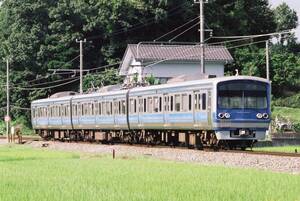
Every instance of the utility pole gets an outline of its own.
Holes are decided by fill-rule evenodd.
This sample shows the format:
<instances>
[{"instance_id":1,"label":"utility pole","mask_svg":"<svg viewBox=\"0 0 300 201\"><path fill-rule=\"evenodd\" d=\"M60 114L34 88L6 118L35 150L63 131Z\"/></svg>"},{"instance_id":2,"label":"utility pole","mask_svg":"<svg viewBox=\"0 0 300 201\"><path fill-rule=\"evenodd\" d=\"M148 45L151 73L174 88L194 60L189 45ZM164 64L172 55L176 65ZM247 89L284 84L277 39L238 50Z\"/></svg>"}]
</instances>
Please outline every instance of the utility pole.
<instances>
[{"instance_id":1,"label":"utility pole","mask_svg":"<svg viewBox=\"0 0 300 201\"><path fill-rule=\"evenodd\" d=\"M270 80L269 64L269 40L267 40L266 43L266 79L269 80Z\"/></svg>"},{"instance_id":2,"label":"utility pole","mask_svg":"<svg viewBox=\"0 0 300 201\"><path fill-rule=\"evenodd\" d=\"M202 74L206 73L205 72L205 50L204 43L205 37L204 20L204 3L208 3L207 0L194 0L194 3L199 3L200 15L200 30L199 28L200 35L200 46L201 52L200 59L200 69Z\"/></svg>"},{"instance_id":3,"label":"utility pole","mask_svg":"<svg viewBox=\"0 0 300 201\"><path fill-rule=\"evenodd\" d=\"M77 40L76 38L76 43L79 43L80 45L80 94L83 94L83 43L86 43L87 41L86 39L82 40Z\"/></svg>"},{"instance_id":4,"label":"utility pole","mask_svg":"<svg viewBox=\"0 0 300 201\"><path fill-rule=\"evenodd\" d=\"M9 82L9 60L7 57L6 64L7 62L6 77L7 77L6 82L6 88L7 104L7 111L5 119L6 125L6 133L8 141L9 143L10 141L10 119L11 121L10 114L10 99Z\"/></svg>"}]
</instances>

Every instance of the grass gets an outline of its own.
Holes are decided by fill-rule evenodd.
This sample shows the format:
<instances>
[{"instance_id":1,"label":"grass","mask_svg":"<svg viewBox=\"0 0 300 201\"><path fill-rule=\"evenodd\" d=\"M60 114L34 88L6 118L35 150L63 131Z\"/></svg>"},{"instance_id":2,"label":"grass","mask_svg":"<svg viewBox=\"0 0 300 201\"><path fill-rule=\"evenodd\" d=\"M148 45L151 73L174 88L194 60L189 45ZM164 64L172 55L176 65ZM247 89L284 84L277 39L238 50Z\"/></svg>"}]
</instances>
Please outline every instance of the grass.
<instances>
[{"instance_id":1,"label":"grass","mask_svg":"<svg viewBox=\"0 0 300 201\"><path fill-rule=\"evenodd\" d=\"M8 147L0 147L0 201L28 200L33 201L67 201L92 200L111 201L134 200L173 201L181 200L192 201L211 200L219 201L223 200L238 201L245 200L300 201L300 176L245 169L205 166L156 160L148 158L130 158L120 157L114 160L109 156L78 154L32 149L24 146Z\"/></svg>"},{"instance_id":2,"label":"grass","mask_svg":"<svg viewBox=\"0 0 300 201\"><path fill-rule=\"evenodd\" d=\"M300 123L300 108L296 108L280 107L274 107L274 111L272 112L272 116L274 117L279 115L280 116L291 119L294 122L296 122Z\"/></svg>"},{"instance_id":3,"label":"grass","mask_svg":"<svg viewBox=\"0 0 300 201\"><path fill-rule=\"evenodd\" d=\"M300 145L296 146L282 146L266 147L259 147L253 148L253 150L258 151L266 151L277 152L281 152L294 153L296 148L297 150L297 152L300 153Z\"/></svg>"}]
</instances>

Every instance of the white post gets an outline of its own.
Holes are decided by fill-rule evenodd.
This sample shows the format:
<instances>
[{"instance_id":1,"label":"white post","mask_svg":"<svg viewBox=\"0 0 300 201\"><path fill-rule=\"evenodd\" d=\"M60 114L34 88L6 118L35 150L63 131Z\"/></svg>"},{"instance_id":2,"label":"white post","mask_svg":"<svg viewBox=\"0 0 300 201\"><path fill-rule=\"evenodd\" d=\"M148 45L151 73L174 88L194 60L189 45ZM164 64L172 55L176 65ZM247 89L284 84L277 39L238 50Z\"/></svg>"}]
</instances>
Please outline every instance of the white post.
<instances>
[{"instance_id":1,"label":"white post","mask_svg":"<svg viewBox=\"0 0 300 201\"><path fill-rule=\"evenodd\" d=\"M7 109L6 118L10 118L10 97L9 92L10 94L9 89L9 59L7 59L6 62L7 62L6 77L7 77L6 82L6 87ZM6 132L8 143L10 142L10 123L9 119L6 119Z\"/></svg>"},{"instance_id":2,"label":"white post","mask_svg":"<svg viewBox=\"0 0 300 201\"><path fill-rule=\"evenodd\" d=\"M266 79L269 80L270 80L269 64L269 42L267 39L266 44Z\"/></svg>"},{"instance_id":3,"label":"white post","mask_svg":"<svg viewBox=\"0 0 300 201\"><path fill-rule=\"evenodd\" d=\"M83 92L83 43L86 43L86 39L82 40L76 40L76 42L80 44L80 94L84 93Z\"/></svg>"},{"instance_id":4,"label":"white post","mask_svg":"<svg viewBox=\"0 0 300 201\"><path fill-rule=\"evenodd\" d=\"M205 58L204 49L204 39L205 35L204 24L204 4L203 0L201 0L199 1L200 7L200 38L201 54L201 64L200 62L201 66L200 65L201 69L201 73L205 74L205 60L204 56Z\"/></svg>"}]
</instances>

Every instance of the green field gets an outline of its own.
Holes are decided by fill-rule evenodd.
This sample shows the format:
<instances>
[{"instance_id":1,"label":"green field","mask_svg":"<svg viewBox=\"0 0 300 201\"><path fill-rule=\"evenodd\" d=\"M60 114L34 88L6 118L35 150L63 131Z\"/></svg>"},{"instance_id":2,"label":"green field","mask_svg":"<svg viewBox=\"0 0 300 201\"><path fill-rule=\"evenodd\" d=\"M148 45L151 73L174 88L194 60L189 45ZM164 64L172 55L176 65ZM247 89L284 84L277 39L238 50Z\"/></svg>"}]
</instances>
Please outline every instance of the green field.
<instances>
[{"instance_id":1,"label":"green field","mask_svg":"<svg viewBox=\"0 0 300 201\"><path fill-rule=\"evenodd\" d=\"M156 160L148 158L135 158L121 157L114 160L109 156L66 153L42 150L36 150L22 146L0 147L0 200L21 201L19 200L37 201L50 200L48 201L106 200L123 201L144 200L162 201L191 200L213 200L217 201L224 200L231 200L243 201L247 200L300 201L300 176L262 171L197 165Z\"/></svg>"},{"instance_id":2,"label":"green field","mask_svg":"<svg viewBox=\"0 0 300 201\"><path fill-rule=\"evenodd\" d=\"M266 147L257 147L252 149L255 151L266 151L277 152L281 152L294 153L296 148L297 150L297 152L300 153L300 145L296 146L282 146Z\"/></svg>"},{"instance_id":3,"label":"green field","mask_svg":"<svg viewBox=\"0 0 300 201\"><path fill-rule=\"evenodd\" d=\"M275 119L275 116L279 116L278 115L286 118L290 118L292 121L300 123L300 108L295 108L279 107L274 107L274 112L273 110L272 115Z\"/></svg>"}]
</instances>

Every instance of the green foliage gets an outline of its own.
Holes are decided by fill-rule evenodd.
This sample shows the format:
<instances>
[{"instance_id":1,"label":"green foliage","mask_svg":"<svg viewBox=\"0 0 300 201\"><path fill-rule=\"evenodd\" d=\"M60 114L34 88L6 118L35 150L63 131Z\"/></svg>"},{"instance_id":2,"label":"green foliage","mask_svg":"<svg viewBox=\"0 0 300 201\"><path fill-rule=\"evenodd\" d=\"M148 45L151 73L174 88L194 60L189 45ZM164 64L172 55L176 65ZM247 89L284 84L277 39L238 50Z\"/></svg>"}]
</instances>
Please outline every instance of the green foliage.
<instances>
[{"instance_id":1,"label":"green foliage","mask_svg":"<svg viewBox=\"0 0 300 201\"><path fill-rule=\"evenodd\" d=\"M111 156L59 152L42 149L33 149L22 146L0 147L0 200L7 201L23 200L38 201L70 201L92 200L121 201L155 200L160 201L172 201L187 200L191 201L206 200L214 201L269 200L283 201L290 200L298 200L300 181L299 175L295 175L248 169L217 167L157 160L146 158L123 157L117 154L117 158L113 160Z\"/></svg>"},{"instance_id":2,"label":"green foliage","mask_svg":"<svg viewBox=\"0 0 300 201\"><path fill-rule=\"evenodd\" d=\"M297 94L296 94L292 96L288 97L284 97L273 100L274 107L275 106L283 107L300 108L300 93L299 93Z\"/></svg>"},{"instance_id":3,"label":"green foliage","mask_svg":"<svg viewBox=\"0 0 300 201\"><path fill-rule=\"evenodd\" d=\"M298 153L300 150L300 146L277 146L273 147L256 147L252 149L255 151L261 151L276 152L282 152L291 153L295 153L295 149L297 149Z\"/></svg>"},{"instance_id":4,"label":"green foliage","mask_svg":"<svg viewBox=\"0 0 300 201\"><path fill-rule=\"evenodd\" d=\"M300 59L298 55L292 52L287 49L280 49L275 46L274 48L272 47L270 51L270 76L272 83L273 92L275 96L279 96L283 94L286 90L290 90L294 88L300 75ZM245 75L262 77L266 77L266 68L265 49L260 48L256 46L251 46L245 48L237 49L234 53L235 61L235 65L228 70L233 71L233 67L239 69L242 74Z\"/></svg>"},{"instance_id":5,"label":"green foliage","mask_svg":"<svg viewBox=\"0 0 300 201\"><path fill-rule=\"evenodd\" d=\"M21 128L22 135L34 135L34 132L31 127L30 122L28 122L28 120L25 116L21 116L11 122L11 126L20 126ZM5 135L6 133L6 123L4 121L0 121L0 135Z\"/></svg>"},{"instance_id":6,"label":"green foliage","mask_svg":"<svg viewBox=\"0 0 300 201\"><path fill-rule=\"evenodd\" d=\"M272 113L272 118L276 117L277 116L281 116L287 119L289 119L293 122L291 123L300 123L300 108L296 108L282 107L274 107L274 111Z\"/></svg>"},{"instance_id":7,"label":"green foliage","mask_svg":"<svg viewBox=\"0 0 300 201\"><path fill-rule=\"evenodd\" d=\"M151 76L148 76L145 78L146 82L150 84L151 85L155 85L159 83L159 80L155 78L153 74L149 75Z\"/></svg>"},{"instance_id":8,"label":"green foliage","mask_svg":"<svg viewBox=\"0 0 300 201\"><path fill-rule=\"evenodd\" d=\"M95 88L100 87L111 85L120 84L121 82L121 78L118 74L118 71L115 69L105 69L103 72L95 74L89 74L84 77L83 83L83 87L85 91L86 91L91 88Z\"/></svg>"},{"instance_id":9,"label":"green foliage","mask_svg":"<svg viewBox=\"0 0 300 201\"><path fill-rule=\"evenodd\" d=\"M280 31L293 29L297 27L298 23L298 17L296 11L292 9L284 2L275 8L274 12L275 14L275 18L277 26L276 31Z\"/></svg>"},{"instance_id":10,"label":"green foliage","mask_svg":"<svg viewBox=\"0 0 300 201\"><path fill-rule=\"evenodd\" d=\"M127 43L137 43L141 41L150 41L179 26L193 18L199 14L198 6L191 0L159 0L155 1L145 0L80 0L76 1L66 0L24 0L20 1L12 0L4 0L0 8L0 58L11 56L12 60L11 65L11 84L15 86L11 93L11 102L15 107L12 114L14 119L24 116L29 122L30 118L29 111L16 109L17 107L29 108L32 100L47 97L54 93L67 90L78 91L78 83L55 88L24 91L16 87L44 87L49 85L35 85L61 79L70 78L71 75L64 75L60 76L48 75L48 69L65 68L71 68L78 69L79 44L74 41L87 38L88 42L84 44L84 68L89 69L108 64L116 63L122 59ZM267 0L235 0L221 1L213 1L206 5L205 14L208 26L213 29L215 35L244 35L266 33L295 26L296 20L294 11L283 4L273 11L270 8ZM295 79L298 75L295 70L299 62L294 53L300 49L294 40L290 50L295 51L284 54L281 52L276 55L272 56L274 91L278 94L282 93L283 86L289 86L295 83ZM265 76L263 50L259 50L252 46L252 50L243 49L234 53L237 62L229 71L239 68L244 74L259 75ZM105 72L108 76L98 74L85 76L84 89L92 88L90 80L95 87L108 84L114 84L119 82L121 78L114 77L115 73ZM198 40L197 27L180 36L177 40L194 42ZM0 87L0 108L4 107L6 102L5 89ZM0 62L0 85L4 85L5 71L5 64ZM183 30L178 30L171 35L160 40L166 41L175 36ZM28 82L42 76L48 76L38 81ZM4 111L0 110L0 116L4 116ZM259 52L255 57L252 52ZM155 81L151 78L151 82Z\"/></svg>"},{"instance_id":11,"label":"green foliage","mask_svg":"<svg viewBox=\"0 0 300 201\"><path fill-rule=\"evenodd\" d=\"M298 133L300 133L300 123L294 123L293 126L294 131Z\"/></svg>"}]
</instances>

